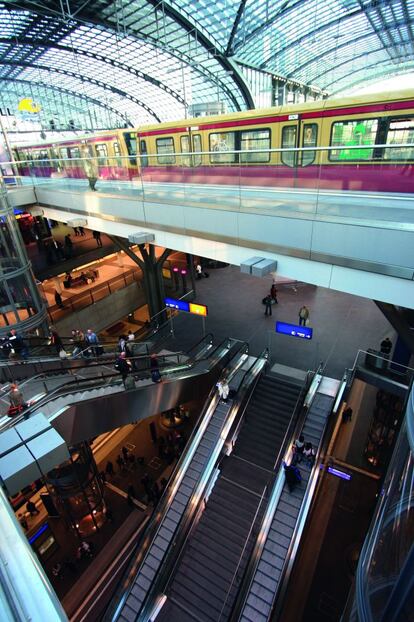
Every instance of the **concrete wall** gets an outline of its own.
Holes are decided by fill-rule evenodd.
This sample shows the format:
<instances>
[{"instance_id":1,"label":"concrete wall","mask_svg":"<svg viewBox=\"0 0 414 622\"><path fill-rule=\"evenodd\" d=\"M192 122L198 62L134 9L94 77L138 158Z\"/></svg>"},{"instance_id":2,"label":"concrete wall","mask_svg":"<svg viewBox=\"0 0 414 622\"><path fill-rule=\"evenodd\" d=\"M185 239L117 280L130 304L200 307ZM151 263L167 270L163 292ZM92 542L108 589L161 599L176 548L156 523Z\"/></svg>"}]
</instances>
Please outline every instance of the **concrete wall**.
<instances>
[{"instance_id":1,"label":"concrete wall","mask_svg":"<svg viewBox=\"0 0 414 622\"><path fill-rule=\"evenodd\" d=\"M57 331L63 335L69 335L73 328L86 330L90 328L97 332L110 326L129 314L138 307L146 303L145 295L140 283L134 282L128 286L115 292L111 295L79 311L75 311L65 318L56 323Z\"/></svg>"}]
</instances>

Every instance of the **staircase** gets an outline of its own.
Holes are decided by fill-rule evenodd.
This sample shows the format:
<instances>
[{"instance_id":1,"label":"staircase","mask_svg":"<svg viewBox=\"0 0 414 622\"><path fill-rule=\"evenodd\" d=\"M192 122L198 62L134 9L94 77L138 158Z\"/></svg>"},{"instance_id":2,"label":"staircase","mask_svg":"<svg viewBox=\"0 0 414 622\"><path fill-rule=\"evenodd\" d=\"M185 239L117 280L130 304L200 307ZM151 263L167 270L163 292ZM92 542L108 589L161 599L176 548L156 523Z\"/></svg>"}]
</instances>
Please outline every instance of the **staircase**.
<instances>
[{"instance_id":1,"label":"staircase","mask_svg":"<svg viewBox=\"0 0 414 622\"><path fill-rule=\"evenodd\" d=\"M157 619L162 622L180 622L190 615L201 622L217 622L228 618L247 563L253 548L266 504L268 484L273 480L273 469L295 406L301 387L269 376L260 380L249 403L242 426L232 454L226 458L206 506L188 542L168 591L168 600Z\"/></svg>"}]
</instances>

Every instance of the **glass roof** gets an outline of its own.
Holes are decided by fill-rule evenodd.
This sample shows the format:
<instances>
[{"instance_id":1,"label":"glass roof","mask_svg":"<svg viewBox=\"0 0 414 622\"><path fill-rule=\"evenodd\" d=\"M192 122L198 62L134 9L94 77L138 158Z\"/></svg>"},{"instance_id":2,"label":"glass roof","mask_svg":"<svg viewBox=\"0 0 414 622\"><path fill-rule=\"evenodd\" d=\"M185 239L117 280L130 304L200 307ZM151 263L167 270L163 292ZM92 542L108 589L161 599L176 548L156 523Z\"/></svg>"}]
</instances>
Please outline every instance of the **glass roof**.
<instances>
[{"instance_id":1,"label":"glass roof","mask_svg":"<svg viewBox=\"0 0 414 622\"><path fill-rule=\"evenodd\" d=\"M215 102L229 112L259 106L266 100L254 91L253 78L263 86L261 92L271 92L270 76L313 87L334 94L363 83L410 71L414 65L414 0L243 0L128 0L25 0L18 2L0 0L0 107L12 107L13 82L19 85L15 96L27 93L40 102L45 119L53 115L60 99L65 98L66 104L60 115L66 124L77 110L79 124L86 128L90 106L100 124L135 125L182 118L192 113L192 107L209 106ZM68 99L72 93L78 100L76 106Z\"/></svg>"}]
</instances>

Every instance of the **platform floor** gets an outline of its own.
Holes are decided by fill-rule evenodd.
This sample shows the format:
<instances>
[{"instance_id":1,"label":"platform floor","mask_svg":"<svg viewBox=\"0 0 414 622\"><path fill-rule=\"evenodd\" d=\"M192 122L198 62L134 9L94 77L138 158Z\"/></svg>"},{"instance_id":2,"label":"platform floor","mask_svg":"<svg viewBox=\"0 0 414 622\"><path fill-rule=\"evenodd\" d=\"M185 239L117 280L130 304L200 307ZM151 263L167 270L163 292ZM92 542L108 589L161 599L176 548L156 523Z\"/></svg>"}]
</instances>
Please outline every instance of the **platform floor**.
<instances>
[{"instance_id":1,"label":"platform floor","mask_svg":"<svg viewBox=\"0 0 414 622\"><path fill-rule=\"evenodd\" d=\"M326 364L325 375L336 378L342 377L345 369L352 366L358 351L373 348L377 349L384 336L389 336L395 345L396 335L390 324L371 300L325 288L299 283L295 289L292 284L279 284L278 305L272 305L272 316L265 316L262 299L269 292L272 282L272 277L259 278L241 273L239 267L230 266L218 269L207 269L210 276L196 281L196 301L208 306L208 317L204 320L205 332L212 332L217 342L229 336L248 342L252 354L258 354L267 346L270 350L272 362L304 370L313 369L322 361ZM173 321L176 332L176 340L184 350L203 335L203 318L182 313ZM275 333L276 320L297 324L299 308L305 304L310 310L310 325L313 329L313 338L309 341ZM183 294L179 292L176 297Z\"/></svg>"}]
</instances>

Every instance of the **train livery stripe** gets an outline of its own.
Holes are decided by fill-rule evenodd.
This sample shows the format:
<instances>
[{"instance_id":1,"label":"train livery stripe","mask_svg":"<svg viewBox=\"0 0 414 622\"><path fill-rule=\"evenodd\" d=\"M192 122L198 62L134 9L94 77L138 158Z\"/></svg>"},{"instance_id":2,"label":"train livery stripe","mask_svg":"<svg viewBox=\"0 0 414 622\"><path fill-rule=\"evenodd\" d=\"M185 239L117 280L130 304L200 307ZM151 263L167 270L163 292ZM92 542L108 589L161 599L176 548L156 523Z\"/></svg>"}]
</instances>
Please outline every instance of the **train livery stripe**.
<instances>
[{"instance_id":1,"label":"train livery stripe","mask_svg":"<svg viewBox=\"0 0 414 622\"><path fill-rule=\"evenodd\" d=\"M308 112L298 113L299 119L310 119L343 116L371 114L381 112L396 111L414 108L414 100L396 102L354 106L343 108L317 110ZM224 121L216 123L198 125L196 131L214 130L257 125L265 125L273 123L288 122L290 114L267 116L236 120ZM172 128L155 130L144 132L138 131L140 137L168 135L179 133L186 133L189 128L185 126Z\"/></svg>"}]
</instances>

